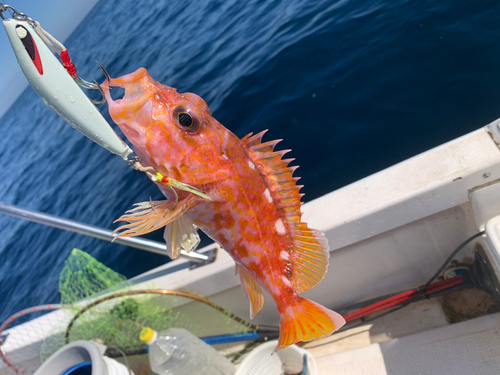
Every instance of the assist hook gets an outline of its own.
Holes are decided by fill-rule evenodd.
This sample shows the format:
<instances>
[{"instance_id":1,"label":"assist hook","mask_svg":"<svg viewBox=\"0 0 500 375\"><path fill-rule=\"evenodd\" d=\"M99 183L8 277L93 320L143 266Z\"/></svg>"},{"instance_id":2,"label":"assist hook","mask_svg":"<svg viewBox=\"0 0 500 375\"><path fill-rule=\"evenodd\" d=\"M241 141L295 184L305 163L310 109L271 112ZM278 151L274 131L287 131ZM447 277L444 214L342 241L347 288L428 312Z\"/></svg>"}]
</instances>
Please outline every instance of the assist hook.
<instances>
[{"instance_id":1,"label":"assist hook","mask_svg":"<svg viewBox=\"0 0 500 375\"><path fill-rule=\"evenodd\" d=\"M103 98L101 101L97 101L91 100L94 104L102 104L106 102L106 98L102 89L100 85L94 79L95 84L92 84L88 82L81 80L82 81L88 86L83 86L90 89L98 89L100 92ZM102 71L105 75L107 80L110 81L111 79L109 74L103 66L97 60L96 62L100 67ZM81 85L83 84L78 83Z\"/></svg>"},{"instance_id":2,"label":"assist hook","mask_svg":"<svg viewBox=\"0 0 500 375\"><path fill-rule=\"evenodd\" d=\"M109 74L105 68L100 63L96 61L96 62L100 67L102 71L105 75L107 80L110 81L111 79L110 75Z\"/></svg>"}]
</instances>

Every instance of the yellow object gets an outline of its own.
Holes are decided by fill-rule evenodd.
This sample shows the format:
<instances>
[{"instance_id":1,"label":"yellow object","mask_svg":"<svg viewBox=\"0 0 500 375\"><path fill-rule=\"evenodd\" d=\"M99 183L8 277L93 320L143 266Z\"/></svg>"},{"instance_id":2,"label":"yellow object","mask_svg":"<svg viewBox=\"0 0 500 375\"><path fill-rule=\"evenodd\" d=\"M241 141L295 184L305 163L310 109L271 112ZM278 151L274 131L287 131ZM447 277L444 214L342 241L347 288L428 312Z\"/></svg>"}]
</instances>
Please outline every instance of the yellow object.
<instances>
[{"instance_id":1,"label":"yellow object","mask_svg":"<svg viewBox=\"0 0 500 375\"><path fill-rule=\"evenodd\" d=\"M199 190L198 189L191 186L183 183L172 178L165 177L159 172L157 172L155 178L154 176L153 181L159 181L165 185L177 188L181 190L187 191L199 196L212 202L212 198L203 193Z\"/></svg>"},{"instance_id":2,"label":"yellow object","mask_svg":"<svg viewBox=\"0 0 500 375\"><path fill-rule=\"evenodd\" d=\"M152 329L148 327L145 327L141 332L139 337L141 341L147 344L151 343L151 342L154 338L156 333L155 330Z\"/></svg>"}]
</instances>

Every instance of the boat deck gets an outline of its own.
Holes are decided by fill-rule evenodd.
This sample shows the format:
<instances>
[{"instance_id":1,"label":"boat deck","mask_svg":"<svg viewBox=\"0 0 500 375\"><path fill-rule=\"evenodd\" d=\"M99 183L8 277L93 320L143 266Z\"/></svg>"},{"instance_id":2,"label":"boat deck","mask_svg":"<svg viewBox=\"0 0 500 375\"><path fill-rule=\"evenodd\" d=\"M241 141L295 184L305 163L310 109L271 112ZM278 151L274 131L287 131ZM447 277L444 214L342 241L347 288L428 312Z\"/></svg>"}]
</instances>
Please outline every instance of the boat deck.
<instances>
[{"instance_id":1,"label":"boat deck","mask_svg":"<svg viewBox=\"0 0 500 375\"><path fill-rule=\"evenodd\" d=\"M318 367L318 375L352 375L356 374L373 375L459 374L468 375L480 374L485 375L500 374L500 313L484 315L492 311L498 311L498 306L494 300L483 292L475 289L468 289L443 297L419 302L376 320L371 324L351 329L334 335L328 338L309 343L304 346L315 357ZM467 319L471 319L452 324L448 322Z\"/></svg>"},{"instance_id":2,"label":"boat deck","mask_svg":"<svg viewBox=\"0 0 500 375\"><path fill-rule=\"evenodd\" d=\"M376 343L345 351L341 351L331 354L327 352L344 344L345 340L341 339L324 347L316 347L311 350L314 354L318 367L318 375L334 374L339 375L355 374L374 375L398 374L402 375L435 374L491 375L500 373L500 359L498 355L500 351L500 314L495 314L456 324L445 326L380 343ZM361 341L367 333L367 328L354 333Z\"/></svg>"}]
</instances>

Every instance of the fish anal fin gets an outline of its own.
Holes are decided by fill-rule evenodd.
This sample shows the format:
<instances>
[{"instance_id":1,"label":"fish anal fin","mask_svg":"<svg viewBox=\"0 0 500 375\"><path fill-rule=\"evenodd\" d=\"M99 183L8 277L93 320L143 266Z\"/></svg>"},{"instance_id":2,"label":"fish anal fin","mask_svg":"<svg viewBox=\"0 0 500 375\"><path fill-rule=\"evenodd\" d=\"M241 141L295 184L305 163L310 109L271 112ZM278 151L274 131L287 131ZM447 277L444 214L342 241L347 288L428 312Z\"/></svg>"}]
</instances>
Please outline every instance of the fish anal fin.
<instances>
[{"instance_id":1,"label":"fish anal fin","mask_svg":"<svg viewBox=\"0 0 500 375\"><path fill-rule=\"evenodd\" d=\"M128 211L114 222L125 221L129 224L123 225L115 230L113 234L118 233L117 237L122 237L139 236L156 230L161 228L180 217L193 203L196 198L191 194L182 200L177 202L173 200L155 201L144 202L136 204L137 207Z\"/></svg>"},{"instance_id":2,"label":"fish anal fin","mask_svg":"<svg viewBox=\"0 0 500 375\"><path fill-rule=\"evenodd\" d=\"M278 343L275 352L295 343L300 341L305 342L328 336L342 327L345 323L345 319L339 314L319 304L301 297L297 297L297 301L289 306L284 311L280 311L280 334Z\"/></svg>"},{"instance_id":3,"label":"fish anal fin","mask_svg":"<svg viewBox=\"0 0 500 375\"><path fill-rule=\"evenodd\" d=\"M241 285L244 293L246 297L250 303L250 318L253 319L258 312L262 309L264 301L263 295L260 287L257 283L253 277L247 270L240 266L236 265L236 271L240 276Z\"/></svg>"},{"instance_id":4,"label":"fish anal fin","mask_svg":"<svg viewBox=\"0 0 500 375\"><path fill-rule=\"evenodd\" d=\"M200 237L197 232L197 228L191 219L186 215L182 215L177 219L170 223L165 227L164 238L167 244L167 255L172 259L177 259L180 255L182 248L188 253L196 249L200 242Z\"/></svg>"},{"instance_id":5,"label":"fish anal fin","mask_svg":"<svg viewBox=\"0 0 500 375\"><path fill-rule=\"evenodd\" d=\"M292 176L298 166L288 166L293 159L281 159L290 150L274 151L274 148L279 141L261 142L266 130L255 135L249 134L241 140L246 145L248 154L265 179L271 195L275 203L281 218L289 236L291 248L289 252L290 256L292 274L290 279L293 287L297 293L301 293L315 286L323 279L328 267L329 249L327 240L323 232L308 228L306 223L301 222L301 204L300 200L303 195L299 193L302 186L297 184L298 178Z\"/></svg>"}]
</instances>

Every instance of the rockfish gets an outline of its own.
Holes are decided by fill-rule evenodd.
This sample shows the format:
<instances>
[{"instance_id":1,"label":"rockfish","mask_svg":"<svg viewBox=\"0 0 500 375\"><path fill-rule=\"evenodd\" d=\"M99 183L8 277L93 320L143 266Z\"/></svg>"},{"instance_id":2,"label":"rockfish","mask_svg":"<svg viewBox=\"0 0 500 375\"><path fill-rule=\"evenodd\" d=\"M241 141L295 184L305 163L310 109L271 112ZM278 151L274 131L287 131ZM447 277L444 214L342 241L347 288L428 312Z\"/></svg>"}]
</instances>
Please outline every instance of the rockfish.
<instances>
[{"instance_id":1,"label":"rockfish","mask_svg":"<svg viewBox=\"0 0 500 375\"><path fill-rule=\"evenodd\" d=\"M205 197L167 186L159 179L155 181L168 200L142 203L118 220L130 222L119 228L121 236L138 236L167 225L165 238L172 258L179 256L179 238L192 239L198 227L219 244L234 259L244 293L250 302L250 315L252 319L263 306L262 288L273 297L280 315L280 336L276 351L300 341L308 341L330 335L346 323L341 315L298 295L316 285L323 279L328 267L329 251L327 240L323 232L309 228L301 219L299 186L295 185L298 178L292 176L297 167L287 167L293 159L281 159L290 150L273 151L278 141L261 142L265 131L255 135L250 134L240 139L213 118L205 101L193 93L178 93L175 89L155 82L144 68L119 78L109 79L102 85L109 107L110 115L133 145L143 165L152 167L162 176L176 180L203 193ZM109 92L110 85L125 88L124 98L114 101Z\"/></svg>"}]
</instances>

